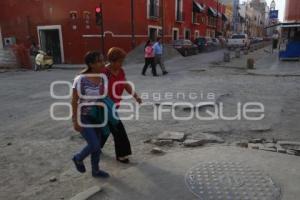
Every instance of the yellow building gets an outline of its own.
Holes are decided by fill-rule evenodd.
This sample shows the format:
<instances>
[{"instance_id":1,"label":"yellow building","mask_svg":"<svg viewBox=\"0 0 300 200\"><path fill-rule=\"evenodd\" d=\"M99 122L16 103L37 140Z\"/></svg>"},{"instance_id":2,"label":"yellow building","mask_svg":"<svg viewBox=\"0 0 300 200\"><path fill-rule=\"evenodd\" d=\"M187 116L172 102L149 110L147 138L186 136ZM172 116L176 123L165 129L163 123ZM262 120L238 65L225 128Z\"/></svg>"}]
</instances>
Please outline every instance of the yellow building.
<instances>
[{"instance_id":1,"label":"yellow building","mask_svg":"<svg viewBox=\"0 0 300 200\"><path fill-rule=\"evenodd\" d=\"M227 37L231 35L232 34L233 26L233 4L232 0L224 0L222 1L226 7L225 11L225 15L227 18L226 26L225 31L226 31L225 36Z\"/></svg>"}]
</instances>

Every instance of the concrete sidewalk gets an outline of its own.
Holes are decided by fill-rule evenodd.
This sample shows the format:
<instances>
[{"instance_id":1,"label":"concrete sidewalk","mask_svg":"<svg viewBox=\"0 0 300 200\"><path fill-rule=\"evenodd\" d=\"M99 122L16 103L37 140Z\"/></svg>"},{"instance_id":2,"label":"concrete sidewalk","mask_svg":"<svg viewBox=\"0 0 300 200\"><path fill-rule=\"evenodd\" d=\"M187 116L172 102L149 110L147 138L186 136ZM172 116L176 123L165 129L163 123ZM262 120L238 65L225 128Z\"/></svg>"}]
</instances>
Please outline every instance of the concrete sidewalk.
<instances>
[{"instance_id":1,"label":"concrete sidewalk","mask_svg":"<svg viewBox=\"0 0 300 200\"><path fill-rule=\"evenodd\" d=\"M122 172L115 177L111 178L107 185L103 186L103 190L92 198L92 200L101 199L126 200L138 199L149 200L167 199L177 200L200 199L207 200L211 199L215 200L220 199L240 199L244 200L265 199L274 200L278 199L289 200L297 200L300 195L299 187L300 181L300 161L298 157L281 154L245 149L234 147L224 147L219 146L173 153L158 157L152 159Z\"/></svg>"}]
</instances>

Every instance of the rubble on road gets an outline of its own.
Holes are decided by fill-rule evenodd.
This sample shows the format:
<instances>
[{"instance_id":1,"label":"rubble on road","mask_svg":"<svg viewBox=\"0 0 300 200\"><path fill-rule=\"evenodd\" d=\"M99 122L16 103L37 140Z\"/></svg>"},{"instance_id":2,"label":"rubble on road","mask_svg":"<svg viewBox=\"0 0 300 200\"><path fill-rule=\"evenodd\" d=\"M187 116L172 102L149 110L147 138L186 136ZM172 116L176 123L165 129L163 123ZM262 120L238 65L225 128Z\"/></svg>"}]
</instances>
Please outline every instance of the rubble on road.
<instances>
[{"instance_id":1,"label":"rubble on road","mask_svg":"<svg viewBox=\"0 0 300 200\"><path fill-rule=\"evenodd\" d=\"M248 148L248 142L246 141L238 141L240 142L236 142L235 145L242 148Z\"/></svg>"},{"instance_id":2,"label":"rubble on road","mask_svg":"<svg viewBox=\"0 0 300 200\"><path fill-rule=\"evenodd\" d=\"M175 132L165 131L157 137L157 139L146 140L144 143L148 143L153 144L159 146L171 146L176 142L182 143L184 147L195 147L202 146L209 143L224 143L225 141L221 138L217 136L211 134L205 133L199 133L196 135L191 136L188 138L186 138L186 134L182 132Z\"/></svg>"},{"instance_id":3,"label":"rubble on road","mask_svg":"<svg viewBox=\"0 0 300 200\"><path fill-rule=\"evenodd\" d=\"M186 133L180 132L164 131L163 133L159 135L157 139L160 140L170 140L174 141L183 142L185 138L186 135L184 134Z\"/></svg>"},{"instance_id":4,"label":"rubble on road","mask_svg":"<svg viewBox=\"0 0 300 200\"><path fill-rule=\"evenodd\" d=\"M300 142L288 141L280 141L277 143L281 146L286 149L295 150L300 150Z\"/></svg>"},{"instance_id":5,"label":"rubble on road","mask_svg":"<svg viewBox=\"0 0 300 200\"><path fill-rule=\"evenodd\" d=\"M263 144L257 143L248 143L248 148L253 149L257 149L258 150L264 147Z\"/></svg>"},{"instance_id":6,"label":"rubble on road","mask_svg":"<svg viewBox=\"0 0 300 200\"><path fill-rule=\"evenodd\" d=\"M267 132L272 130L272 127L271 126L267 124L263 124L259 125L255 124L257 125L248 127L248 130L252 132Z\"/></svg>"},{"instance_id":7,"label":"rubble on road","mask_svg":"<svg viewBox=\"0 0 300 200\"><path fill-rule=\"evenodd\" d=\"M203 146L204 142L203 144L203 140L188 139L184 141L183 144L185 147L194 147Z\"/></svg>"},{"instance_id":8,"label":"rubble on road","mask_svg":"<svg viewBox=\"0 0 300 200\"><path fill-rule=\"evenodd\" d=\"M143 142L146 144L151 144L152 143L152 139L148 139Z\"/></svg>"},{"instance_id":9,"label":"rubble on road","mask_svg":"<svg viewBox=\"0 0 300 200\"><path fill-rule=\"evenodd\" d=\"M211 143L223 143L225 142L224 139L221 138L215 135L214 135L207 133L200 133L193 139L200 139L202 140L204 144Z\"/></svg>"},{"instance_id":10,"label":"rubble on road","mask_svg":"<svg viewBox=\"0 0 300 200\"><path fill-rule=\"evenodd\" d=\"M199 133L198 135L193 137L194 138L189 138L184 141L183 144L186 147L195 147L202 146L209 143L224 143L225 141L221 138L217 136L211 134L205 133Z\"/></svg>"},{"instance_id":11,"label":"rubble on road","mask_svg":"<svg viewBox=\"0 0 300 200\"><path fill-rule=\"evenodd\" d=\"M285 154L292 155L300 156L300 142L290 141L277 141L274 139L271 140L273 141L267 140L266 140L263 138L257 138L255 139L251 139L247 142L236 142L235 145L239 147L253 149L267 151L281 153Z\"/></svg>"},{"instance_id":12,"label":"rubble on road","mask_svg":"<svg viewBox=\"0 0 300 200\"><path fill-rule=\"evenodd\" d=\"M49 181L50 182L56 182L57 180L58 179L54 176L50 178Z\"/></svg>"},{"instance_id":13,"label":"rubble on road","mask_svg":"<svg viewBox=\"0 0 300 200\"><path fill-rule=\"evenodd\" d=\"M70 199L71 200L86 200L88 199L97 193L103 190L102 189L100 186L95 186L93 187L92 187L78 194Z\"/></svg>"},{"instance_id":14,"label":"rubble on road","mask_svg":"<svg viewBox=\"0 0 300 200\"><path fill-rule=\"evenodd\" d=\"M152 142L151 143L158 146L171 146L175 143L174 142L173 140L152 140Z\"/></svg>"},{"instance_id":15,"label":"rubble on road","mask_svg":"<svg viewBox=\"0 0 300 200\"><path fill-rule=\"evenodd\" d=\"M266 140L261 138L257 139L258 138L249 140L249 143L255 143L253 144L262 143Z\"/></svg>"},{"instance_id":16,"label":"rubble on road","mask_svg":"<svg viewBox=\"0 0 300 200\"><path fill-rule=\"evenodd\" d=\"M275 148L270 148L265 147L258 149L260 150L273 152L277 152L277 149Z\"/></svg>"},{"instance_id":17,"label":"rubble on road","mask_svg":"<svg viewBox=\"0 0 300 200\"><path fill-rule=\"evenodd\" d=\"M156 147L152 149L151 152L153 154L162 154L167 153L161 149L157 147Z\"/></svg>"}]
</instances>

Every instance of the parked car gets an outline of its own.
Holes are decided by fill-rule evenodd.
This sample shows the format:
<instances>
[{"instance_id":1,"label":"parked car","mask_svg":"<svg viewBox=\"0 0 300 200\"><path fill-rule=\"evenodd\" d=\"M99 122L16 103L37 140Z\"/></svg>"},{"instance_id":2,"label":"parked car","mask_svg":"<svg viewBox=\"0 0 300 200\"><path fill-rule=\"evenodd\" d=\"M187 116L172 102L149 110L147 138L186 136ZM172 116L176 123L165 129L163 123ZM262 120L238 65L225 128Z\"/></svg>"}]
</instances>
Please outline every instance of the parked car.
<instances>
[{"instance_id":1,"label":"parked car","mask_svg":"<svg viewBox=\"0 0 300 200\"><path fill-rule=\"evenodd\" d=\"M263 40L263 38L257 37L253 37L248 39L250 39L250 41L251 44L256 44L262 42Z\"/></svg>"},{"instance_id":2,"label":"parked car","mask_svg":"<svg viewBox=\"0 0 300 200\"><path fill-rule=\"evenodd\" d=\"M183 56L196 55L199 51L198 52L198 47L189 40L183 39L178 40L174 41L173 45L175 49L177 49Z\"/></svg>"},{"instance_id":3,"label":"parked car","mask_svg":"<svg viewBox=\"0 0 300 200\"><path fill-rule=\"evenodd\" d=\"M228 38L227 46L229 49L234 48L243 48L247 49L250 48L250 40L247 34L233 34L231 38L229 40Z\"/></svg>"},{"instance_id":4,"label":"parked car","mask_svg":"<svg viewBox=\"0 0 300 200\"><path fill-rule=\"evenodd\" d=\"M199 50L199 52L209 51L213 49L213 43L211 39L212 38L204 37L200 37L196 39L195 38L195 42L194 40L195 46L196 44Z\"/></svg>"}]
</instances>

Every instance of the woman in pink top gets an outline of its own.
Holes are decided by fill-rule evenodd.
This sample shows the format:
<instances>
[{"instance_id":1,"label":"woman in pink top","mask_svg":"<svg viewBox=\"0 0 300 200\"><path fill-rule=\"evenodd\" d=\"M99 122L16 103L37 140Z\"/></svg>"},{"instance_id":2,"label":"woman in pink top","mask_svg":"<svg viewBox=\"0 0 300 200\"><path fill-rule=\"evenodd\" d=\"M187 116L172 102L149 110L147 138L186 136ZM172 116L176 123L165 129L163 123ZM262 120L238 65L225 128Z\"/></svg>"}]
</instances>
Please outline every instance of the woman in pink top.
<instances>
[{"instance_id":1,"label":"woman in pink top","mask_svg":"<svg viewBox=\"0 0 300 200\"><path fill-rule=\"evenodd\" d=\"M142 71L142 75L145 76L146 74L147 68L148 70L149 65L151 65L152 71L153 76L157 76L155 64L155 59L154 50L152 46L152 44L150 40L148 40L145 46L145 64Z\"/></svg>"}]
</instances>

